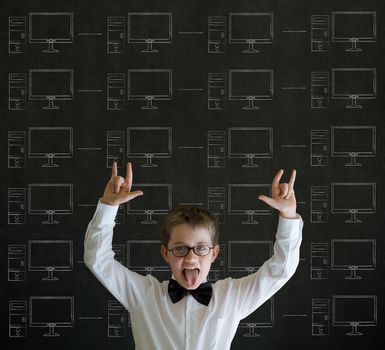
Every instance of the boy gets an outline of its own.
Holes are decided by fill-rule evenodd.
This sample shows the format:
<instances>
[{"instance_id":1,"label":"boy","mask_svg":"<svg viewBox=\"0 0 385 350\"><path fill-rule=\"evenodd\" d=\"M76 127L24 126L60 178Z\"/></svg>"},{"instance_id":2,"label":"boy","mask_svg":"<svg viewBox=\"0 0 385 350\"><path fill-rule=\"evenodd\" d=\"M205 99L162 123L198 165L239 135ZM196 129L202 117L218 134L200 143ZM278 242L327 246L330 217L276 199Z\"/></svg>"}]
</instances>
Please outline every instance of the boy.
<instances>
[{"instance_id":1,"label":"boy","mask_svg":"<svg viewBox=\"0 0 385 350\"><path fill-rule=\"evenodd\" d=\"M294 273L299 261L299 250L302 237L302 220L296 212L296 203L294 188L296 172L293 170L289 183L279 183L284 170L278 171L272 183L272 198L261 195L257 197L279 211L280 215L273 256L255 273L240 279L227 278L212 284L206 280L211 265L219 253L217 225L215 219L208 211L197 208L180 207L173 210L166 216L161 229L161 254L170 266L172 273L172 280L160 282L151 275L143 276L129 270L114 259L114 254L111 247L113 234L114 220L119 204L132 200L139 195L143 195L142 191L131 191L132 181L132 165L128 163L125 178L118 176L116 162L112 168L112 175L86 232L84 261L86 265L106 288L119 300L130 313L133 335L137 350L151 350L155 349L170 350L192 349L197 350L218 349L222 350L229 349L240 320L246 317L279 290Z\"/></svg>"}]
</instances>

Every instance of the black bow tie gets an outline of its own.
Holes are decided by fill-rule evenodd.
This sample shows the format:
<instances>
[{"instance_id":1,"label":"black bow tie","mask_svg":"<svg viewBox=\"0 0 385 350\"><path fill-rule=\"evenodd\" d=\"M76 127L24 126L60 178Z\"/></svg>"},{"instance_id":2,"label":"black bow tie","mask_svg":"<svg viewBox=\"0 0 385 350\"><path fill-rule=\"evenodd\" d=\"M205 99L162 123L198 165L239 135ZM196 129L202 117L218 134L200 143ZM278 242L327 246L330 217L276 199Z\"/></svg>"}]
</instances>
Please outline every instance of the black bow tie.
<instances>
[{"instance_id":1,"label":"black bow tie","mask_svg":"<svg viewBox=\"0 0 385 350\"><path fill-rule=\"evenodd\" d=\"M202 283L197 289L193 290L188 290L181 286L178 282L173 279L170 279L168 287L168 291L171 299L173 303L180 301L187 293L191 294L198 302L207 306L211 300L212 292L212 287L211 282Z\"/></svg>"}]
</instances>

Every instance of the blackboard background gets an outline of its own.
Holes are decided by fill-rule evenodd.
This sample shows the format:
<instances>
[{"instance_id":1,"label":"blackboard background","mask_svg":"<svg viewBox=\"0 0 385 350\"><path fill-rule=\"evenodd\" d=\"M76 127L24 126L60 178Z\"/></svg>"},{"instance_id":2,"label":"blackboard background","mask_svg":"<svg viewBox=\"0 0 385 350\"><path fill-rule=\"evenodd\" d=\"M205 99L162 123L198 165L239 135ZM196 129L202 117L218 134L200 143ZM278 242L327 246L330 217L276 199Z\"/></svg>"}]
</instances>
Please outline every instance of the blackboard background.
<instances>
[{"instance_id":1,"label":"blackboard background","mask_svg":"<svg viewBox=\"0 0 385 350\"><path fill-rule=\"evenodd\" d=\"M270 183L277 169L284 168L287 176L294 167L298 172L296 187L298 210L305 222L300 264L296 274L274 298L274 327L258 330L259 338L243 338L244 329L238 332L231 347L235 349L281 349L285 348L330 349L379 349L384 346L384 216L383 198L384 156L383 144L384 136L384 4L379 1L287 1L112 1L12 1L2 1L0 11L1 102L1 224L0 229L1 251L1 336L7 349L25 349L33 347L63 349L106 348L121 349L134 348L130 327L125 337L107 337L107 302L114 299L96 280L83 264L83 239L86 226L92 215L110 172L106 165L107 131L126 131L129 126L172 126L173 153L171 158L157 160L158 167L147 169L139 166L144 160L133 160L135 180L139 183L172 183L172 204L195 203L208 207L208 187L221 187L227 189L227 184ZM51 112L40 109L44 102L28 101L25 110L17 111L8 109L8 73L25 72L33 68L72 68L74 72L74 99L60 103L61 110ZM274 12L274 40L272 44L258 46L261 52L255 55L241 54L241 45L227 45L224 54L209 54L207 48L208 16L226 16L231 12ZM173 98L169 101L159 101L157 111L140 110L141 101L126 101L124 110L112 111L106 108L106 78L108 73L125 72L131 68L167 68L173 71ZM158 46L159 54L141 54L142 44L127 44L123 54L108 54L106 48L106 20L108 16L127 16L127 12L173 12L173 43ZM373 67L377 69L377 94L375 100L362 100L363 110L344 109L345 101L330 99L328 108L311 108L311 73L315 71L330 71L332 67ZM8 54L8 20L10 16L28 16L28 12L74 12L74 43L60 46L61 53L50 55L41 53L44 44L27 44L25 54ZM73 295L75 302L74 328L57 328L62 337L52 339L42 338L43 328L29 328L25 337L9 337L9 302L41 295ZM10 168L8 162L8 131L23 131L36 126L69 126L73 128L74 152L72 159L58 160L60 168L46 169L41 167L42 160L28 159L24 168ZM229 69L274 69L274 97L272 101L261 102L259 111L245 111L240 108L243 102L227 100L223 110L208 110L208 73L217 72L227 73ZM27 223L19 225L8 224L8 188L27 188L29 183L72 183L74 188L73 215L58 217L60 225L41 225L42 216L27 215ZM343 50L349 44L330 44L326 52L311 51L311 15L330 15L334 11L377 11L377 42L360 45L364 50L360 53L348 53ZM25 281L7 281L8 245L24 244L33 239L44 240L73 240L73 272L58 273L60 281L46 282L41 280L43 273L29 271ZM346 168L342 159L329 157L328 166L316 167L311 165L311 130L329 130L334 125L375 126L377 133L377 152L374 158L361 158L362 167ZM213 168L208 166L208 131L226 131L231 127L272 127L274 131L274 155L272 159L258 160L259 168L247 169L241 167L242 160L226 158L224 167ZM334 182L376 182L376 213L362 216L361 224L347 224L343 215L329 215L326 223L314 223L311 219L311 190L313 186L330 186ZM328 278L311 280L311 243L327 243L329 248L332 239L376 239L377 266L375 270L361 272L362 280L350 281L344 279L345 272L328 270ZM377 327L358 327L365 335L361 337L347 337L348 327L330 327L327 336L315 336L312 332L312 299L330 299L335 295L377 295ZM221 243L237 240L273 240L278 214L261 216L259 225L242 225L240 217L228 214L226 209L221 227ZM136 215L125 215L125 222L115 228L114 243L125 245L128 240L158 240L159 225L142 225ZM78 33L102 33L98 35L82 35Z\"/></svg>"}]
</instances>

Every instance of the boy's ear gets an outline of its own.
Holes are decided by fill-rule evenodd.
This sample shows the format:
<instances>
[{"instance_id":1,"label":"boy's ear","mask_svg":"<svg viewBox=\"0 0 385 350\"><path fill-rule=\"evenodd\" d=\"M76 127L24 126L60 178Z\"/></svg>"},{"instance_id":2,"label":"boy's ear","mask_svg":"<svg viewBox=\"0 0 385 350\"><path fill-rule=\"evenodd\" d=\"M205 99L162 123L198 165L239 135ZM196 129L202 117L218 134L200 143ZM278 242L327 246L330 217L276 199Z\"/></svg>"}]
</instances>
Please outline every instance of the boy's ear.
<instances>
[{"instance_id":1,"label":"boy's ear","mask_svg":"<svg viewBox=\"0 0 385 350\"><path fill-rule=\"evenodd\" d=\"M218 256L219 254L219 246L220 245L216 244L213 249L213 253L212 262L214 262Z\"/></svg>"},{"instance_id":2,"label":"boy's ear","mask_svg":"<svg viewBox=\"0 0 385 350\"><path fill-rule=\"evenodd\" d=\"M169 253L165 246L163 245L161 245L161 254L164 259L167 263L169 263L168 258L168 253Z\"/></svg>"}]
</instances>

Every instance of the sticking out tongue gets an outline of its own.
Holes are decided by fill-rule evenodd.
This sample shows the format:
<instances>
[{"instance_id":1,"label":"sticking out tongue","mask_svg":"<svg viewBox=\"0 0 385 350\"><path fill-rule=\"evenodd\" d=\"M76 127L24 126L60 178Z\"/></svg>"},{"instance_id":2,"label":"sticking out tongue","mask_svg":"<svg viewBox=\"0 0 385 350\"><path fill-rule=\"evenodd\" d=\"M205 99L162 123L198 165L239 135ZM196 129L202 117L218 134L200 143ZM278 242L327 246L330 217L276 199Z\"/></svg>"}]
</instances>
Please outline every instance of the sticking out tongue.
<instances>
[{"instance_id":1,"label":"sticking out tongue","mask_svg":"<svg viewBox=\"0 0 385 350\"><path fill-rule=\"evenodd\" d=\"M198 279L199 270L197 269L185 269L184 272L185 277L188 284L188 285L192 286L195 285Z\"/></svg>"}]
</instances>

